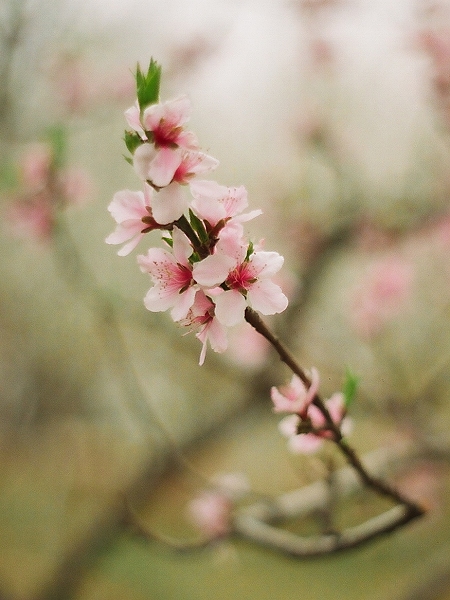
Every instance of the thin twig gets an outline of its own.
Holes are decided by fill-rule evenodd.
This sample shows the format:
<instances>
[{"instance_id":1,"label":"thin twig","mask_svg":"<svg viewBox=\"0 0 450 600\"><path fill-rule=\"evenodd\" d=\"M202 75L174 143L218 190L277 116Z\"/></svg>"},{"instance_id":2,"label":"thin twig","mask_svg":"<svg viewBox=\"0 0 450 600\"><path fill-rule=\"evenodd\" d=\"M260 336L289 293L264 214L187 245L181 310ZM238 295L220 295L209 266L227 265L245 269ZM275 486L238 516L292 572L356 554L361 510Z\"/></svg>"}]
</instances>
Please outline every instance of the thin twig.
<instances>
[{"instance_id":1,"label":"thin twig","mask_svg":"<svg viewBox=\"0 0 450 600\"><path fill-rule=\"evenodd\" d=\"M371 488L381 495L389 497L396 502L405 506L407 521L424 514L425 509L416 503L411 501L392 486L384 481L371 475L363 465L356 452L343 437L339 427L334 422L320 396L317 393L312 402L319 408L326 420L326 426L333 435L333 440L360 477L364 484ZM272 345L277 352L280 358L302 381L308 388L312 382L293 355L267 326L256 311L247 306L245 313L245 320Z\"/></svg>"},{"instance_id":2,"label":"thin twig","mask_svg":"<svg viewBox=\"0 0 450 600\"><path fill-rule=\"evenodd\" d=\"M327 554L342 550L353 548L369 541L377 537L393 531L405 525L411 521L411 513L406 505L397 505L389 510L356 526L345 529L337 533L306 537L300 536L272 525L249 514L238 514L234 520L235 531L241 535L257 542L299 557L309 557Z\"/></svg>"}]
</instances>

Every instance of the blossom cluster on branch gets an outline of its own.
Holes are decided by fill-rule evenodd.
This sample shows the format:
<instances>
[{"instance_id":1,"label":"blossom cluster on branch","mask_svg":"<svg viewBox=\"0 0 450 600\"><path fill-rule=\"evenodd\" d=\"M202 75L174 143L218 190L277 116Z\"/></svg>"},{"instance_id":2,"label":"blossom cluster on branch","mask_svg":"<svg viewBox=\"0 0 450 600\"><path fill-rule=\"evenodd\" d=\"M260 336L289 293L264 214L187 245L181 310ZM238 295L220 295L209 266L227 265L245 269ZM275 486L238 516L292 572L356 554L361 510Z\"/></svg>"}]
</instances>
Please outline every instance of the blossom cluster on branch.
<instances>
[{"instance_id":1,"label":"blossom cluster on branch","mask_svg":"<svg viewBox=\"0 0 450 600\"><path fill-rule=\"evenodd\" d=\"M245 237L243 224L259 215L261 210L243 212L249 204L245 187L228 187L201 177L215 169L219 161L201 151L195 134L187 128L191 107L186 95L162 103L159 98L161 67L152 59L147 73L143 73L138 65L136 73L137 101L124 113L130 129L125 132L125 143L132 156L129 160L142 183L142 189L138 191L124 190L117 192L108 208L118 227L105 240L111 244L124 244L117 254L124 256L134 249L145 234L160 229L165 247L152 247L137 259L141 270L149 274L153 284L143 301L147 309L154 312L170 310L172 319L180 325L197 331L196 336L203 344L199 364L204 362L207 342L216 353L227 349L227 328L242 323L248 306L266 315L281 313L289 302L280 287L270 279L281 269L284 258L277 253L264 250L262 241L255 244Z\"/></svg>"},{"instance_id":2,"label":"blossom cluster on branch","mask_svg":"<svg viewBox=\"0 0 450 600\"><path fill-rule=\"evenodd\" d=\"M279 388L272 386L271 391L271 397L274 405L273 410L278 413L290 413L279 422L279 430L288 440L289 449L294 453L312 453L319 449L325 439L333 439L334 435L328 426L324 414L313 402L319 388L319 373L314 367L311 371L311 384L308 388L299 377L294 374L289 385ZM346 415L348 403L352 400L350 393L336 392L324 403L334 424L340 429L341 433L345 435L349 433L351 428L351 422ZM349 375L347 381L352 380ZM352 385L356 385L355 379Z\"/></svg>"},{"instance_id":3,"label":"blossom cluster on branch","mask_svg":"<svg viewBox=\"0 0 450 600\"><path fill-rule=\"evenodd\" d=\"M227 328L245 321L270 344L294 375L289 386L271 389L274 412L289 413L279 426L293 452L315 452L326 439L338 447L363 484L400 505L361 526L333 535L318 536L317 543L311 544L289 534L288 540L280 530L269 526L263 517L233 515L234 495L216 488L206 491L191 504L190 513L195 523L203 532L207 543L235 531L299 555L313 555L357 545L395 529L423 514L424 509L387 483L368 472L356 453L344 437L350 428L347 410L356 393L357 378L348 371L342 391L323 401L319 393L319 374L314 368L308 376L287 348L265 324L258 313L271 315L282 312L288 305L287 297L272 279L282 266L283 256L263 249L263 242L253 243L244 234L244 224L260 214L260 210L245 212L249 204L245 187L228 187L202 177L216 168L219 161L201 151L197 138L187 127L191 108L186 95L162 103L159 98L161 69L153 59L145 74L138 65L136 73L137 101L124 113L130 129L125 132L125 143L131 155L128 159L142 183L141 191L124 190L117 192L108 208L118 226L106 239L106 243L122 245L117 254L127 256L148 233L159 229L164 246L153 246L137 257L139 268L149 275L153 284L143 300L147 309L154 312L169 311L173 320L189 330L194 329L202 345L199 363L203 364L208 343L218 353L227 349ZM147 535L145 527L134 519L139 531ZM381 297L391 297L390 288Z\"/></svg>"}]
</instances>

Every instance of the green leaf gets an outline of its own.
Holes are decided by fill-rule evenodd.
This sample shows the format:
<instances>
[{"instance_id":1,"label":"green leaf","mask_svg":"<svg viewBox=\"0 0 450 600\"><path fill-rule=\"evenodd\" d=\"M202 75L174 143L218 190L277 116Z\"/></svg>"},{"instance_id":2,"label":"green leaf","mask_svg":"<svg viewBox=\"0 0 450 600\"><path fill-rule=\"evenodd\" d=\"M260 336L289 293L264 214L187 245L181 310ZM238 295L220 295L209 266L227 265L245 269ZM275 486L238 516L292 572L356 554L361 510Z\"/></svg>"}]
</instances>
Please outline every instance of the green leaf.
<instances>
[{"instance_id":1,"label":"green leaf","mask_svg":"<svg viewBox=\"0 0 450 600\"><path fill-rule=\"evenodd\" d=\"M62 125L56 125L48 129L48 137L52 152L52 161L54 169L60 169L65 165L67 152L67 131Z\"/></svg>"},{"instance_id":2,"label":"green leaf","mask_svg":"<svg viewBox=\"0 0 450 600\"><path fill-rule=\"evenodd\" d=\"M156 103L159 101L159 97L161 74L161 68L152 57L148 68L147 75L142 72L139 64L137 64L136 73L137 97L141 112L148 106Z\"/></svg>"},{"instance_id":3,"label":"green leaf","mask_svg":"<svg viewBox=\"0 0 450 600\"><path fill-rule=\"evenodd\" d=\"M359 383L359 378L347 368L345 377L342 392L343 390L345 407L348 409L353 402L356 396L357 390Z\"/></svg>"},{"instance_id":4,"label":"green leaf","mask_svg":"<svg viewBox=\"0 0 450 600\"><path fill-rule=\"evenodd\" d=\"M135 151L137 147L138 147L143 143L140 137L137 133L128 131L125 131L124 136L124 140L127 148L132 155Z\"/></svg>"},{"instance_id":5,"label":"green leaf","mask_svg":"<svg viewBox=\"0 0 450 600\"><path fill-rule=\"evenodd\" d=\"M250 241L248 247L245 259L247 261L249 260L251 255L252 255L254 251L254 247L253 242Z\"/></svg>"},{"instance_id":6,"label":"green leaf","mask_svg":"<svg viewBox=\"0 0 450 600\"><path fill-rule=\"evenodd\" d=\"M203 244L209 242L209 237L204 224L202 220L197 217L193 211L189 208L190 223L192 227L198 236L201 243Z\"/></svg>"}]
</instances>

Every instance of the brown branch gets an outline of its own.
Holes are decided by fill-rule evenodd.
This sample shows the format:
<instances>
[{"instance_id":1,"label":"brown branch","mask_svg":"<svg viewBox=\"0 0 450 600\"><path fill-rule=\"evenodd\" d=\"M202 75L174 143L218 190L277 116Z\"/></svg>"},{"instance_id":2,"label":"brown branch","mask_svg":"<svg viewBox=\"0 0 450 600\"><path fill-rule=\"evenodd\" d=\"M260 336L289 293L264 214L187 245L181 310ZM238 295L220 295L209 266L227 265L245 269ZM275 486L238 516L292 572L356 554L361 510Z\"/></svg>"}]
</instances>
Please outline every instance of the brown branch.
<instances>
[{"instance_id":1,"label":"brown branch","mask_svg":"<svg viewBox=\"0 0 450 600\"><path fill-rule=\"evenodd\" d=\"M325 508L327 501L327 483L322 479L311 484L281 495L269 502L258 502L237 511L233 523L235 533L251 540L299 557L312 557L359 546L405 525L420 515L413 515L408 506L398 505L392 509L355 527L345 529L341 532L307 537L300 536L277 527L274 523L307 516L318 509ZM428 450L411 443L406 443L393 447L377 449L364 456L364 462L378 475L397 471L413 460L420 458ZM334 484L338 487L341 498L346 497L362 489L364 483L352 467L348 465L338 470L333 474Z\"/></svg>"},{"instance_id":2,"label":"brown branch","mask_svg":"<svg viewBox=\"0 0 450 600\"><path fill-rule=\"evenodd\" d=\"M406 507L407 521L425 513L424 508L411 501L392 486L382 480L371 475L363 465L356 452L343 437L339 427L332 419L324 403L317 393L313 402L321 411L326 421L326 428L333 433L333 440L338 446L350 465L355 469L364 484L384 496L390 497L394 501ZM302 381L307 387L311 386L311 381L292 354L272 331L268 328L259 315L248 306L245 312L245 320L272 345L277 352L280 358Z\"/></svg>"},{"instance_id":3,"label":"brown branch","mask_svg":"<svg viewBox=\"0 0 450 600\"><path fill-rule=\"evenodd\" d=\"M397 505L389 510L359 525L345 529L339 533L305 537L300 536L272 525L249 514L241 513L234 518L234 526L236 533L262 544L299 557L309 557L321 555L352 548L363 544L377 537L393 531L410 522L412 518L419 515L412 516L408 507L404 505Z\"/></svg>"}]
</instances>

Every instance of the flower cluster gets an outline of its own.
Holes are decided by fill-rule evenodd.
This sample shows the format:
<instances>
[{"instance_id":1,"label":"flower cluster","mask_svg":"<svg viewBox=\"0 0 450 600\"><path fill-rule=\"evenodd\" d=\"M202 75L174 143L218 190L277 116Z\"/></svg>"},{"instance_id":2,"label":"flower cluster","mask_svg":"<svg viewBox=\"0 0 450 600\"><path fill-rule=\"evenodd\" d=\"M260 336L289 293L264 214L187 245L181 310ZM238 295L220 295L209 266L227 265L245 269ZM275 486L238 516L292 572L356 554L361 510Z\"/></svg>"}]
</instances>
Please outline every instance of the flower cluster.
<instances>
[{"instance_id":1,"label":"flower cluster","mask_svg":"<svg viewBox=\"0 0 450 600\"><path fill-rule=\"evenodd\" d=\"M333 432L329 429L324 413L313 402L317 394L319 386L319 373L314 367L311 371L311 383L308 388L295 373L289 385L281 388L272 387L271 396L274 406L274 412L291 413L279 422L279 430L288 440L288 446L293 453L304 453L308 454L316 452L320 447L325 439L333 439ZM345 434L349 433L351 426L351 422L346 416L346 397L344 393L335 392L324 404L334 424Z\"/></svg>"},{"instance_id":2,"label":"flower cluster","mask_svg":"<svg viewBox=\"0 0 450 600\"><path fill-rule=\"evenodd\" d=\"M166 247L153 247L137 259L142 271L150 275L153 285L143 300L147 309L154 312L170 310L172 319L182 326L197 330L197 337L203 345L199 363L204 363L207 341L215 352L223 352L227 347L227 328L243 322L247 305L267 316L281 312L287 307L287 298L271 278L282 266L284 258L277 253L265 251L261 242L256 245L245 238L243 223L259 215L261 210L242 212L249 206L245 187L228 187L200 177L218 167L218 161L200 150L196 136L187 128L191 107L186 95L163 103L159 101L160 67L152 60L146 75L137 68L137 102L124 113L131 131L125 131L125 142L132 156L129 160L142 183L142 191L123 190L115 194L108 210L117 223L116 230L105 239L108 244L124 244L117 254L124 256L131 252L146 233L155 230L164 231L162 238Z\"/></svg>"}]
</instances>

